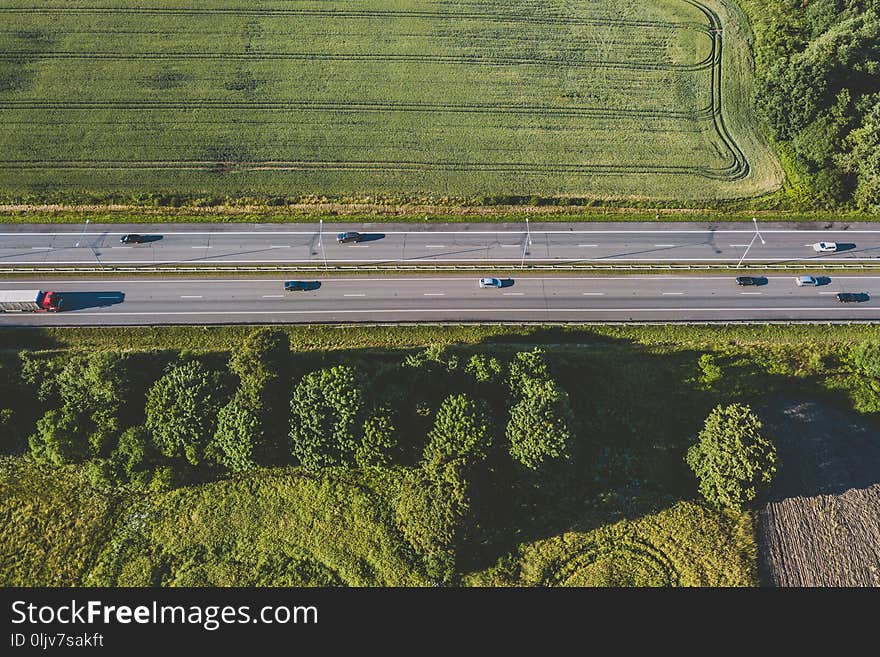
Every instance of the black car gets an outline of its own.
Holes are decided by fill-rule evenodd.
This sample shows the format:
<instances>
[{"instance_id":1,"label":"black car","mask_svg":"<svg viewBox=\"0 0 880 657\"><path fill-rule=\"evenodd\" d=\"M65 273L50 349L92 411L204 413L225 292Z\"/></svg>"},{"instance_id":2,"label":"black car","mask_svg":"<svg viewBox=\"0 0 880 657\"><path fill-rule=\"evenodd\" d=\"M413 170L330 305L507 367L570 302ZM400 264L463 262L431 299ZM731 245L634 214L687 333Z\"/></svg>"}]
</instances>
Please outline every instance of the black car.
<instances>
[{"instance_id":1,"label":"black car","mask_svg":"<svg viewBox=\"0 0 880 657\"><path fill-rule=\"evenodd\" d=\"M357 243L363 240L363 236L357 232L343 232L337 234L337 243L348 243L352 242Z\"/></svg>"},{"instance_id":2,"label":"black car","mask_svg":"<svg viewBox=\"0 0 880 657\"><path fill-rule=\"evenodd\" d=\"M127 234L120 237L120 242L124 244L137 243L142 243L148 241L146 237L142 235L136 234Z\"/></svg>"},{"instance_id":3,"label":"black car","mask_svg":"<svg viewBox=\"0 0 880 657\"><path fill-rule=\"evenodd\" d=\"M320 287L320 283L316 281L284 281L284 287L285 291L309 291L317 289Z\"/></svg>"},{"instance_id":4,"label":"black car","mask_svg":"<svg viewBox=\"0 0 880 657\"><path fill-rule=\"evenodd\" d=\"M838 293L836 296L838 301L842 303L857 303L869 300L869 295L866 293Z\"/></svg>"},{"instance_id":5,"label":"black car","mask_svg":"<svg viewBox=\"0 0 880 657\"><path fill-rule=\"evenodd\" d=\"M736 278L736 284L743 286L754 285L758 285L762 282L760 277L744 276L740 276Z\"/></svg>"}]
</instances>

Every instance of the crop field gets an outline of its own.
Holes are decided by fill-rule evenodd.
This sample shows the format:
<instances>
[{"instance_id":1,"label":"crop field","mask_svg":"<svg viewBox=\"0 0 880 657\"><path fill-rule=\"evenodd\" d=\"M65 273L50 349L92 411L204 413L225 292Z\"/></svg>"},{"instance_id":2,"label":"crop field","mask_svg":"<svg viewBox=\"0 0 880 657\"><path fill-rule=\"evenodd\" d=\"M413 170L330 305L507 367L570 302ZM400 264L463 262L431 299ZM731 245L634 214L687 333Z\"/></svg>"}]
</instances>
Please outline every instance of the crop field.
<instances>
[{"instance_id":1,"label":"crop field","mask_svg":"<svg viewBox=\"0 0 880 657\"><path fill-rule=\"evenodd\" d=\"M748 33L738 9L714 0L260 0L0 0L0 197L10 200L166 193L226 195L405 196L462 197L491 194L625 198L722 199L759 195L779 186L779 168L751 118Z\"/></svg>"}]
</instances>

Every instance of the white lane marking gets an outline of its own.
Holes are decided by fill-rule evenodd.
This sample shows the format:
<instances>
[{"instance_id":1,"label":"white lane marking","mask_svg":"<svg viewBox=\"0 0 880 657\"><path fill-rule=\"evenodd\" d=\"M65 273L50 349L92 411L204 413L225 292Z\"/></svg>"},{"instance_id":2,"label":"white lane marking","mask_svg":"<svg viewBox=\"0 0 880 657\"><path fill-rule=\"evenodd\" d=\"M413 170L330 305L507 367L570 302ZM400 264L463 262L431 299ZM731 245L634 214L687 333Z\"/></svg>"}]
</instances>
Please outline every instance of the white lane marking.
<instances>
[{"instance_id":1,"label":"white lane marking","mask_svg":"<svg viewBox=\"0 0 880 657\"><path fill-rule=\"evenodd\" d=\"M748 244L730 244L729 247L747 247L750 245Z\"/></svg>"},{"instance_id":2,"label":"white lane marking","mask_svg":"<svg viewBox=\"0 0 880 657\"><path fill-rule=\"evenodd\" d=\"M518 244L500 244L501 248L518 248L522 245Z\"/></svg>"},{"instance_id":3,"label":"white lane marking","mask_svg":"<svg viewBox=\"0 0 880 657\"><path fill-rule=\"evenodd\" d=\"M186 299L200 299L204 297L201 295L181 295L181 297L179 298Z\"/></svg>"},{"instance_id":4,"label":"white lane marking","mask_svg":"<svg viewBox=\"0 0 880 657\"><path fill-rule=\"evenodd\" d=\"M653 246L657 248L666 247L675 247L678 245L674 244L656 244Z\"/></svg>"},{"instance_id":5,"label":"white lane marking","mask_svg":"<svg viewBox=\"0 0 880 657\"><path fill-rule=\"evenodd\" d=\"M684 295L684 293L682 292L663 292L662 295L665 296L680 295Z\"/></svg>"},{"instance_id":6,"label":"white lane marking","mask_svg":"<svg viewBox=\"0 0 880 657\"><path fill-rule=\"evenodd\" d=\"M29 247L33 250L52 250L53 247Z\"/></svg>"},{"instance_id":7,"label":"white lane marking","mask_svg":"<svg viewBox=\"0 0 880 657\"><path fill-rule=\"evenodd\" d=\"M764 293L760 292L742 292L739 294L744 295L761 295Z\"/></svg>"},{"instance_id":8,"label":"white lane marking","mask_svg":"<svg viewBox=\"0 0 880 657\"><path fill-rule=\"evenodd\" d=\"M443 245L425 245L425 248L431 249L434 248L445 248L445 246Z\"/></svg>"},{"instance_id":9,"label":"white lane marking","mask_svg":"<svg viewBox=\"0 0 880 657\"><path fill-rule=\"evenodd\" d=\"M347 297L364 297L367 295L363 294L345 294L342 296Z\"/></svg>"},{"instance_id":10,"label":"white lane marking","mask_svg":"<svg viewBox=\"0 0 880 657\"><path fill-rule=\"evenodd\" d=\"M278 248L291 248L291 246L289 245L270 245L269 248L277 249Z\"/></svg>"},{"instance_id":11,"label":"white lane marking","mask_svg":"<svg viewBox=\"0 0 880 657\"><path fill-rule=\"evenodd\" d=\"M509 292L507 293L503 293L504 296L522 296L525 294L521 292Z\"/></svg>"},{"instance_id":12,"label":"white lane marking","mask_svg":"<svg viewBox=\"0 0 880 657\"><path fill-rule=\"evenodd\" d=\"M423 296L433 296L437 297L441 296L445 296L445 293L424 293Z\"/></svg>"},{"instance_id":13,"label":"white lane marking","mask_svg":"<svg viewBox=\"0 0 880 657\"><path fill-rule=\"evenodd\" d=\"M356 245L348 245L348 248L369 248L369 246L367 245L360 245L354 244Z\"/></svg>"},{"instance_id":14,"label":"white lane marking","mask_svg":"<svg viewBox=\"0 0 880 657\"><path fill-rule=\"evenodd\" d=\"M191 246L192 249L203 249L201 248L209 249L214 247L207 245L206 245L204 246Z\"/></svg>"},{"instance_id":15,"label":"white lane marking","mask_svg":"<svg viewBox=\"0 0 880 657\"><path fill-rule=\"evenodd\" d=\"M598 292L585 292L581 294L584 296L604 296L604 293Z\"/></svg>"},{"instance_id":16,"label":"white lane marking","mask_svg":"<svg viewBox=\"0 0 880 657\"><path fill-rule=\"evenodd\" d=\"M835 292L818 292L819 295L833 295L838 294Z\"/></svg>"},{"instance_id":17,"label":"white lane marking","mask_svg":"<svg viewBox=\"0 0 880 657\"><path fill-rule=\"evenodd\" d=\"M595 244L579 244L578 246L581 248L596 247L599 245Z\"/></svg>"},{"instance_id":18,"label":"white lane marking","mask_svg":"<svg viewBox=\"0 0 880 657\"><path fill-rule=\"evenodd\" d=\"M262 295L262 298L284 298L283 295Z\"/></svg>"},{"instance_id":19,"label":"white lane marking","mask_svg":"<svg viewBox=\"0 0 880 657\"><path fill-rule=\"evenodd\" d=\"M135 247L129 246L112 246L111 249L131 249Z\"/></svg>"}]
</instances>

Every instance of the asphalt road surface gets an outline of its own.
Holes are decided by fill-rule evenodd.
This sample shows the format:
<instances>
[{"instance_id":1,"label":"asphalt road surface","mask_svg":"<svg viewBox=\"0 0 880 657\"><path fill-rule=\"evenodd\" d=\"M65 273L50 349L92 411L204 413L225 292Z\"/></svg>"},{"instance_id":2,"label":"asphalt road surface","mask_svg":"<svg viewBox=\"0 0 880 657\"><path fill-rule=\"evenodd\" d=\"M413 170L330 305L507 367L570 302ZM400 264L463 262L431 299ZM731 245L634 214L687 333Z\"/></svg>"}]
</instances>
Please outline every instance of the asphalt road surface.
<instances>
[{"instance_id":1,"label":"asphalt road surface","mask_svg":"<svg viewBox=\"0 0 880 657\"><path fill-rule=\"evenodd\" d=\"M284 292L282 279L236 280L152 279L85 281L18 280L0 282L2 289L55 289L64 295L66 310L59 313L0 313L0 326L121 325L261 323L301 323L489 321L526 321L531 322L784 320L880 320L880 276L835 276L823 279L819 287L796 287L794 275L767 277L763 286L737 286L732 276L644 276L639 277L533 276L505 280L502 288L480 289L477 277L337 278L320 279L318 289L306 292ZM860 303L839 303L834 295L840 291L867 293L870 299Z\"/></svg>"},{"instance_id":2,"label":"asphalt road surface","mask_svg":"<svg viewBox=\"0 0 880 657\"><path fill-rule=\"evenodd\" d=\"M165 263L206 264L328 264L549 263L656 263L669 262L734 263L835 262L880 262L880 224L759 224L760 236L750 223L712 224L532 223L526 231L526 224L452 224L436 225L400 224L226 224L152 225L9 225L0 227L0 265L153 265ZM361 243L336 244L336 232L355 230L367 238ZM837 242L841 248L837 253L816 253L810 246L819 241ZM150 242L125 246L118 239L125 233L146 235Z\"/></svg>"}]
</instances>

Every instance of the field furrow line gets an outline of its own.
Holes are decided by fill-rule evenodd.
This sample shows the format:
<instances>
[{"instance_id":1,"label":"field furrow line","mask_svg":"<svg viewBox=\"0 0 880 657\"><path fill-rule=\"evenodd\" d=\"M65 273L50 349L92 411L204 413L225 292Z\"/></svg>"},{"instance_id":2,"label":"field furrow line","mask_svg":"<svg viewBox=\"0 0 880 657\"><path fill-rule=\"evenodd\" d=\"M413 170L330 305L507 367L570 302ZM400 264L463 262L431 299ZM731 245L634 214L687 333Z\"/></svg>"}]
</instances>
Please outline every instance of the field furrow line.
<instances>
[{"instance_id":1,"label":"field furrow line","mask_svg":"<svg viewBox=\"0 0 880 657\"><path fill-rule=\"evenodd\" d=\"M248 61L276 60L365 62L433 64L460 64L486 66L549 66L556 67L667 71L697 71L711 69L714 63L712 56L695 63L683 64L601 60L574 60L561 58L515 57L491 57L475 55L427 55L374 53L366 54L257 52L239 53L197 52L153 52L145 53L66 51L5 51L0 54L0 60L46 59L65 60L164 61L185 60L215 60Z\"/></svg>"}]
</instances>

